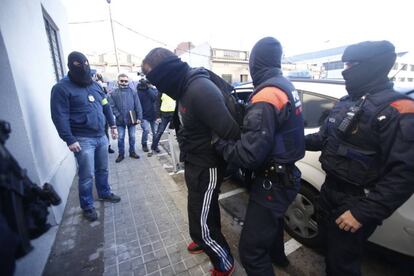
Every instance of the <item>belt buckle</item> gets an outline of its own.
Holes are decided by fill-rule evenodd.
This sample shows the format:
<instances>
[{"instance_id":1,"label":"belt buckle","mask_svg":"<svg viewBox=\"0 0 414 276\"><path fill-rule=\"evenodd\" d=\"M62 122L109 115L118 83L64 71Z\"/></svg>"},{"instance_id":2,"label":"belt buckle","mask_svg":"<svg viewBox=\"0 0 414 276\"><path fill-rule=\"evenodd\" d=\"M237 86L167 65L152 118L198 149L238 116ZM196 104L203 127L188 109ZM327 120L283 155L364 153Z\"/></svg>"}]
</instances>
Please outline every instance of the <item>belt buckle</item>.
<instances>
[{"instance_id":1,"label":"belt buckle","mask_svg":"<svg viewBox=\"0 0 414 276\"><path fill-rule=\"evenodd\" d=\"M266 190L270 190L271 189L273 185L272 181L268 179L264 179L262 183L262 187Z\"/></svg>"}]
</instances>

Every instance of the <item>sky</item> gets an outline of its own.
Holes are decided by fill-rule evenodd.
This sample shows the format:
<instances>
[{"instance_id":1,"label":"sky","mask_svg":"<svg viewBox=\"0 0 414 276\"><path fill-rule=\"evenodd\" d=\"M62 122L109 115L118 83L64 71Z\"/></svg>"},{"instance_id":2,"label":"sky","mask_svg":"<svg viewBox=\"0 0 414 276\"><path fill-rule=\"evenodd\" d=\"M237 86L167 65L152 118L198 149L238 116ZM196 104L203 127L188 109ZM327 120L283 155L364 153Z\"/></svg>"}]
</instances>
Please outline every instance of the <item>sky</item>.
<instances>
[{"instance_id":1,"label":"sky","mask_svg":"<svg viewBox=\"0 0 414 276\"><path fill-rule=\"evenodd\" d=\"M117 48L143 58L153 47L165 47L173 50L180 42L190 41L197 45L207 41L214 48L246 50L250 51L256 41L265 36L273 36L281 42L286 56L341 46L368 40L389 40L395 45L398 51L407 51L414 50L413 27L413 18L414 2L409 0L376 1L366 0L252 0L210 0L206 1L188 0L111 0L111 7ZM70 28L72 49L90 53L101 53L113 51L108 4L106 0L61 0L66 7ZM136 34L119 25L115 21L141 34ZM90 23L72 24L87 21L98 21Z\"/></svg>"}]
</instances>

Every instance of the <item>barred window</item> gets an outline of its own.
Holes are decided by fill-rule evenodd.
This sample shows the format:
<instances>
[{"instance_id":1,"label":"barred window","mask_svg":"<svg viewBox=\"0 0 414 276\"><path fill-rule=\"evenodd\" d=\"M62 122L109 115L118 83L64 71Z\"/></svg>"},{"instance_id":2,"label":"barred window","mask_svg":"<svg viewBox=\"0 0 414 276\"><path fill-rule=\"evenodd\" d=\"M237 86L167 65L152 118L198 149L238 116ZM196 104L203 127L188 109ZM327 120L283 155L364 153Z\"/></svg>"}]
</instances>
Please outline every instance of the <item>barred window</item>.
<instances>
[{"instance_id":1,"label":"barred window","mask_svg":"<svg viewBox=\"0 0 414 276\"><path fill-rule=\"evenodd\" d=\"M43 10L43 14L45 26L46 33L48 38L50 54L53 62L54 70L56 81L58 81L63 78L64 74L64 70L63 70L61 54L58 36L58 29L48 14Z\"/></svg>"}]
</instances>

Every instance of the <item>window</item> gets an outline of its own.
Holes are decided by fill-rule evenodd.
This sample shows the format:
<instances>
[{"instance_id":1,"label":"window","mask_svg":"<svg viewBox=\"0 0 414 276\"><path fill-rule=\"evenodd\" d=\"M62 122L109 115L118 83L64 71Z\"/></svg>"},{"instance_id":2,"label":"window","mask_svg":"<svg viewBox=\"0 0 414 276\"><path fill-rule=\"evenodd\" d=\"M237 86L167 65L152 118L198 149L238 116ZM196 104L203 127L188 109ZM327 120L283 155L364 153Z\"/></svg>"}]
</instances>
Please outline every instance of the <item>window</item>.
<instances>
[{"instance_id":1,"label":"window","mask_svg":"<svg viewBox=\"0 0 414 276\"><path fill-rule=\"evenodd\" d=\"M409 82L413 82L414 79L412 78L407 78L408 83Z\"/></svg>"},{"instance_id":2,"label":"window","mask_svg":"<svg viewBox=\"0 0 414 276\"><path fill-rule=\"evenodd\" d=\"M230 74L222 74L222 78L229 83L232 84L232 75Z\"/></svg>"},{"instance_id":3,"label":"window","mask_svg":"<svg viewBox=\"0 0 414 276\"><path fill-rule=\"evenodd\" d=\"M334 99L326 98L305 92L306 91L300 91L303 93L303 97L302 101L303 105L303 114L305 122L305 128L315 128L321 126L322 124L329 114L330 111L334 106L336 102Z\"/></svg>"},{"instance_id":4,"label":"window","mask_svg":"<svg viewBox=\"0 0 414 276\"><path fill-rule=\"evenodd\" d=\"M409 64L401 64L401 70L403 71L407 71L408 65Z\"/></svg>"},{"instance_id":5,"label":"window","mask_svg":"<svg viewBox=\"0 0 414 276\"><path fill-rule=\"evenodd\" d=\"M399 79L400 82L405 82L405 77L402 77L400 78Z\"/></svg>"},{"instance_id":6,"label":"window","mask_svg":"<svg viewBox=\"0 0 414 276\"><path fill-rule=\"evenodd\" d=\"M62 63L61 54L58 36L58 29L56 25L55 25L49 15L43 9L43 14L46 32L48 39L50 52L54 67L54 71L56 80L58 81L63 78L64 74Z\"/></svg>"},{"instance_id":7,"label":"window","mask_svg":"<svg viewBox=\"0 0 414 276\"><path fill-rule=\"evenodd\" d=\"M411 69L411 71L414 71L414 65L410 65Z\"/></svg>"},{"instance_id":8,"label":"window","mask_svg":"<svg viewBox=\"0 0 414 276\"><path fill-rule=\"evenodd\" d=\"M248 80L248 75L246 74L241 74L240 77L240 82L247 82Z\"/></svg>"},{"instance_id":9,"label":"window","mask_svg":"<svg viewBox=\"0 0 414 276\"><path fill-rule=\"evenodd\" d=\"M344 63L341 61L331 61L333 62L329 62L323 63L323 65L326 71L327 70L333 70L344 69Z\"/></svg>"}]
</instances>

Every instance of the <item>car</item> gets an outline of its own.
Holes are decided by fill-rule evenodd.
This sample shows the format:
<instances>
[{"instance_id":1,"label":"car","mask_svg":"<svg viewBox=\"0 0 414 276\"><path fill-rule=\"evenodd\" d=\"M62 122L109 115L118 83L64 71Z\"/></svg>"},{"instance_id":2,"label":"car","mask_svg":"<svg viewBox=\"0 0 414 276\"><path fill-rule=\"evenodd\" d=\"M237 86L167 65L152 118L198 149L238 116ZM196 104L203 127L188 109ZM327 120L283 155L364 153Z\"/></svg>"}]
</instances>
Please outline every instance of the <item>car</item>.
<instances>
[{"instance_id":1,"label":"car","mask_svg":"<svg viewBox=\"0 0 414 276\"><path fill-rule=\"evenodd\" d=\"M302 186L298 194L295 199L289 207L285 215L285 230L289 235L303 244L310 247L319 247L321 239L318 229L317 216L317 201L320 189L325 179L325 173L322 169L319 160L320 152L313 152L307 151L304 158L295 163L302 173ZM303 105L303 112L305 127L305 134L317 132L332 108L340 98L347 94L343 80L319 80L291 79L291 80L299 94ZM390 250L412 257L414 257L414 196L413 196L380 225L369 239L370 242ZM247 83L234 88L239 100L247 103L249 97L253 90L252 83ZM394 87L397 91L404 93L414 98L414 87Z\"/></svg>"}]
</instances>

